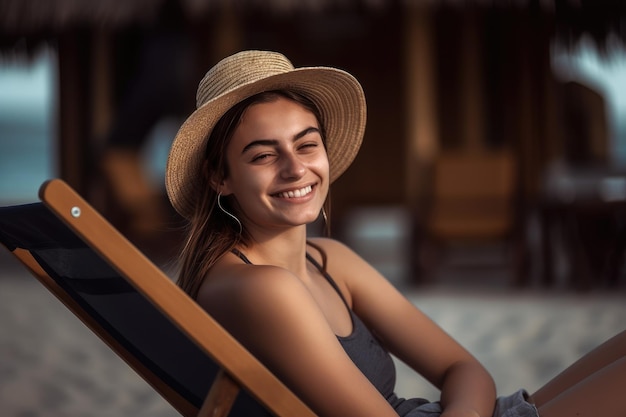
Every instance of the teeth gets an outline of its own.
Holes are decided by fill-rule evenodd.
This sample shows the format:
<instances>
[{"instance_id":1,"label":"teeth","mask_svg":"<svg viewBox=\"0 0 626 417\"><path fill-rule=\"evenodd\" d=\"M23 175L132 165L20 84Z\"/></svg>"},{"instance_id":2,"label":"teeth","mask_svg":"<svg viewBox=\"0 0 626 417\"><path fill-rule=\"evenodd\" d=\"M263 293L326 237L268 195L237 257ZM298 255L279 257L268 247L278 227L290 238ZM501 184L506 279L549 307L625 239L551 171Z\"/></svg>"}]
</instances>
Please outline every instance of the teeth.
<instances>
[{"instance_id":1,"label":"teeth","mask_svg":"<svg viewBox=\"0 0 626 417\"><path fill-rule=\"evenodd\" d=\"M301 197L306 195L312 191L312 186L308 186L303 188L302 189L279 193L278 196L284 198L294 198Z\"/></svg>"}]
</instances>

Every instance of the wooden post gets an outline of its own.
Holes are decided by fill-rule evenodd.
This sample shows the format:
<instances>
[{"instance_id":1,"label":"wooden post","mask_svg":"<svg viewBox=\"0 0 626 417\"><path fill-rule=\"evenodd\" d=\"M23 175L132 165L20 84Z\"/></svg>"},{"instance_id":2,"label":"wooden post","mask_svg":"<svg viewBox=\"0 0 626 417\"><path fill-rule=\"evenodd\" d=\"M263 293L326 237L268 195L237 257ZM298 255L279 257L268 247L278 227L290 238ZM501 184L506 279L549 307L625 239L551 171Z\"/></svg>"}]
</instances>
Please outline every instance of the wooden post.
<instances>
[{"instance_id":1,"label":"wooden post","mask_svg":"<svg viewBox=\"0 0 626 417\"><path fill-rule=\"evenodd\" d=\"M108 130L113 119L114 108L113 101L113 85L111 49L111 40L110 33L106 30L98 27L94 32L93 47L91 52L93 64L91 70L91 76L93 88L92 101L92 117L93 123L92 134L95 139L102 139Z\"/></svg>"},{"instance_id":2,"label":"wooden post","mask_svg":"<svg viewBox=\"0 0 626 417\"><path fill-rule=\"evenodd\" d=\"M406 89L407 126L406 179L406 199L409 205L413 207L418 206L429 180L427 171L439 149L439 134L438 130L436 61L433 49L436 41L433 36L432 17L429 6L412 6L407 6L405 23L406 27L406 49L405 53L407 70Z\"/></svg>"},{"instance_id":3,"label":"wooden post","mask_svg":"<svg viewBox=\"0 0 626 417\"><path fill-rule=\"evenodd\" d=\"M477 11L469 9L463 22L461 54L461 73L462 79L461 106L463 141L463 147L469 152L479 152L485 147L484 140L485 136L484 119L484 107L482 74L483 70L483 61L481 44L479 15Z\"/></svg>"},{"instance_id":4,"label":"wooden post","mask_svg":"<svg viewBox=\"0 0 626 417\"><path fill-rule=\"evenodd\" d=\"M91 124L89 76L90 54L89 56L90 37L86 30L73 29L59 35L58 40L59 111L58 140L58 152L60 176L77 191L81 194L85 194L87 182L85 172L89 162L89 148L88 144Z\"/></svg>"}]
</instances>

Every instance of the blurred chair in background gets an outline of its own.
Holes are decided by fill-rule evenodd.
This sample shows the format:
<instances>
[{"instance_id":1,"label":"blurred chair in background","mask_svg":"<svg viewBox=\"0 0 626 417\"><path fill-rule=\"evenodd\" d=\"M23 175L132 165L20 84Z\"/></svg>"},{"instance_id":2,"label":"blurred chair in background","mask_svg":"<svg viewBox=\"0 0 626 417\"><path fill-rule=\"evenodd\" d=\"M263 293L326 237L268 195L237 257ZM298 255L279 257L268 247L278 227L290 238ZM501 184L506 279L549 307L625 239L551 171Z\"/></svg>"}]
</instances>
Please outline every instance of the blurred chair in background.
<instances>
[{"instance_id":1,"label":"blurred chair in background","mask_svg":"<svg viewBox=\"0 0 626 417\"><path fill-rule=\"evenodd\" d=\"M543 178L540 217L542 227L543 283L547 286L555 285L557 278L555 256L557 248L562 249L565 263L566 285L579 290L586 290L596 287L618 284L624 261L626 222L624 215L626 208L626 169L611 164L606 104L602 94L590 87L578 82L570 81L560 85L560 122L563 139L563 149L561 158L553 162L544 173Z\"/></svg>"},{"instance_id":2,"label":"blurred chair in background","mask_svg":"<svg viewBox=\"0 0 626 417\"><path fill-rule=\"evenodd\" d=\"M441 267L455 247L467 249L486 244L503 246L506 263L511 266L515 283L522 284L526 281L527 267L525 234L521 214L516 203L517 191L517 167L513 152L509 150L499 150L495 151L479 150L459 152L449 151L443 152L435 158L433 169L433 182L425 213L418 221L416 234L418 253L416 260L419 272L426 280L436 279L437 269ZM494 262L492 250L489 262ZM475 265L477 260L471 260L470 264Z\"/></svg>"},{"instance_id":3,"label":"blurred chair in background","mask_svg":"<svg viewBox=\"0 0 626 417\"><path fill-rule=\"evenodd\" d=\"M147 27L130 29L120 34L116 51L119 55L116 60L117 88L121 91L114 117L103 139L103 152L99 153L98 179L105 191L105 197L99 209L119 228L133 237L151 236L162 227L168 212L162 187L150 179L146 165L145 148L156 125L168 118L181 119L189 110L187 103L193 103L189 80L193 70L190 42L184 31L184 16L179 4L174 1L168 1L163 6L154 22Z\"/></svg>"},{"instance_id":4,"label":"blurred chair in background","mask_svg":"<svg viewBox=\"0 0 626 417\"><path fill-rule=\"evenodd\" d=\"M561 248L565 265L565 285L580 290L587 290L597 287L616 287L619 283L626 256L626 170L602 165L588 166L560 164L555 164L545 173L541 206L541 240L543 259L543 282L546 287L557 284L558 272L556 257Z\"/></svg>"}]
</instances>

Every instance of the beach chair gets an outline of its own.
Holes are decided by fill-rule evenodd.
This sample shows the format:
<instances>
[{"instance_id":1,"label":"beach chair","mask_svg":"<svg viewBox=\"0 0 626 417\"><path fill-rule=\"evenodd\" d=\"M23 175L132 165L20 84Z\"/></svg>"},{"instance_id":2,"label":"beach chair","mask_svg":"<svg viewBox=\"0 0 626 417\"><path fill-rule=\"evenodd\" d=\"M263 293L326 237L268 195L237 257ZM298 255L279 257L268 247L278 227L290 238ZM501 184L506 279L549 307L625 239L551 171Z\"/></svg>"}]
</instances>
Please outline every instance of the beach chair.
<instances>
[{"instance_id":1,"label":"beach chair","mask_svg":"<svg viewBox=\"0 0 626 417\"><path fill-rule=\"evenodd\" d=\"M52 180L42 184L39 195L41 202L0 208L0 240L45 286L183 416L244 416L262 414L299 417L315 416L311 410L158 268L63 181Z\"/></svg>"}]
</instances>

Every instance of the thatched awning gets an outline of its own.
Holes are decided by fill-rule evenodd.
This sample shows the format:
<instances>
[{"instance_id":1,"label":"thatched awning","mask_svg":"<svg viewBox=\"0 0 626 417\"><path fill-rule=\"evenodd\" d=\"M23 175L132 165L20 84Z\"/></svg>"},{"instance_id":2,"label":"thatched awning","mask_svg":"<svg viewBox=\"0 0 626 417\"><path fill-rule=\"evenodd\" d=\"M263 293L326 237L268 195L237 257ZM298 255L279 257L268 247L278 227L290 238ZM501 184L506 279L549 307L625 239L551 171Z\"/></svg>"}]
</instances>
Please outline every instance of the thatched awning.
<instances>
[{"instance_id":1,"label":"thatched awning","mask_svg":"<svg viewBox=\"0 0 626 417\"><path fill-rule=\"evenodd\" d=\"M160 6L163 0L108 0L104 1L82 0L0 0L0 26L3 32L15 34L22 33L31 33L55 31L72 24L123 24L138 19L149 19Z\"/></svg>"},{"instance_id":2,"label":"thatched awning","mask_svg":"<svg viewBox=\"0 0 626 417\"><path fill-rule=\"evenodd\" d=\"M0 27L4 33L30 33L55 31L71 25L79 24L113 26L123 25L134 22L150 21L166 3L174 3L189 17L210 13L226 4L236 10L256 9L271 12L320 11L336 8L378 8L396 3L395 1L379 0L7 0L0 0Z\"/></svg>"},{"instance_id":3,"label":"thatched awning","mask_svg":"<svg viewBox=\"0 0 626 417\"><path fill-rule=\"evenodd\" d=\"M237 11L256 10L270 13L319 12L330 12L340 10L370 11L375 12L391 7L404 7L410 5L430 6L437 9L446 8L507 8L527 11L553 19L556 36L566 44L576 42L583 35L588 34L602 47L611 36L626 45L626 1L620 0L0 0L0 48L7 45L9 38L20 38L33 41L51 36L66 28L74 26L120 27L125 25L152 21L166 4L177 6L186 17L191 18L214 12L226 4Z\"/></svg>"}]
</instances>

